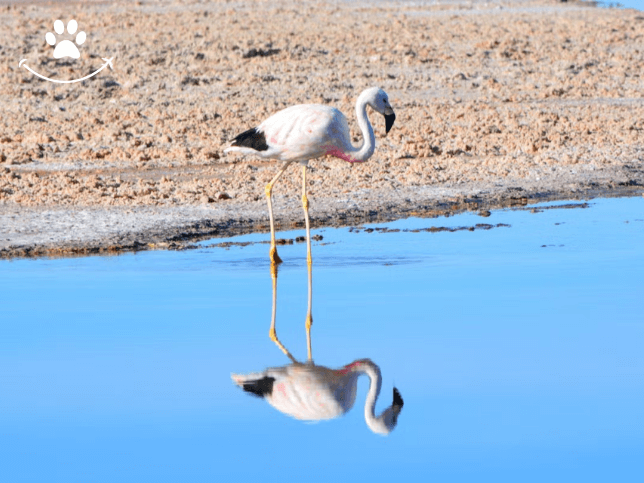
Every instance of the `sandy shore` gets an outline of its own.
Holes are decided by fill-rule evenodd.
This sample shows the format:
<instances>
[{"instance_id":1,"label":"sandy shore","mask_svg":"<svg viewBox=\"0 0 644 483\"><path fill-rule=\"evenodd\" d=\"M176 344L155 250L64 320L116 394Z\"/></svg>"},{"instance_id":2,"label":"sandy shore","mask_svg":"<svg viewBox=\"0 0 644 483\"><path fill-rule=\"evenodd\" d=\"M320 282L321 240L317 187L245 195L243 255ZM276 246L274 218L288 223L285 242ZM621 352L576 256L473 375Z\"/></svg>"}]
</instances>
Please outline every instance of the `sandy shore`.
<instances>
[{"instance_id":1,"label":"sandy shore","mask_svg":"<svg viewBox=\"0 0 644 483\"><path fill-rule=\"evenodd\" d=\"M478 210L548 199L579 198L616 193L639 194L644 183L644 49L644 13L631 10L602 9L578 2L533 1L343 2L155 2L102 2L0 6L0 25L6 33L0 51L0 257L98 252L176 246L200 236L265 231L269 227L263 187L278 170L275 163L222 155L229 139L280 109L296 103L330 103L346 113L357 144L360 136L354 117L354 101L362 89L376 84L387 91L398 117L387 138L382 117L371 112L378 148L368 163L353 166L332 157L311 162L309 180L311 215L315 225L336 225L462 210ZM275 188L276 213L280 228L301 226L300 171L292 167ZM58 19L75 19L88 38L79 48L80 58L55 60L44 36ZM23 58L31 69L53 79L75 79L94 72L112 56L114 66L81 83L57 84L41 80L18 64ZM76 40L66 32L60 39Z\"/></svg>"}]
</instances>

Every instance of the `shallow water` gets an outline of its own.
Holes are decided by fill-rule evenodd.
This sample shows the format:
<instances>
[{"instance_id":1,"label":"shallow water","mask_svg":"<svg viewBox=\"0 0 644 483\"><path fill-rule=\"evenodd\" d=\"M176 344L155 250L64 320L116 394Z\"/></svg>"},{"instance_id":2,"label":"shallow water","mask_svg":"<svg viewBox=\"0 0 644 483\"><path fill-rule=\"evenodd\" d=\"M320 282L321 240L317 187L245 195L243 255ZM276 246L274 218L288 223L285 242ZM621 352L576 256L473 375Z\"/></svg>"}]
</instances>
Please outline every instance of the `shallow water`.
<instances>
[{"instance_id":1,"label":"shallow water","mask_svg":"<svg viewBox=\"0 0 644 483\"><path fill-rule=\"evenodd\" d=\"M644 0L619 0L615 1L609 0L607 1L600 1L599 5L603 7L614 8L630 8L640 10L644 10Z\"/></svg>"},{"instance_id":2,"label":"shallow water","mask_svg":"<svg viewBox=\"0 0 644 483\"><path fill-rule=\"evenodd\" d=\"M0 324L0 465L6 482L211 481L222 476L241 481L300 480L310 481L415 479L419 475L453 481L625 481L640 473L644 454L644 315L644 198L590 200L586 208L529 210L501 210L486 218L471 214L431 219L409 219L372 227L417 231L387 232L341 229L314 230L325 238L313 246L313 354L316 363L336 367L369 356L383 371L383 390L377 413L391 403L391 386L397 386L406 402L396 429L388 438L372 434L365 425L362 408L369 380L360 380L355 408L343 418L314 424L293 420L231 384L230 372L252 372L289 362L268 338L272 294L266 245L132 254L115 257L0 262L2 317ZM278 336L296 358L306 359L304 320L307 300L305 244L280 247L277 320ZM431 232L428 227L470 227L480 223L511 225L484 229ZM265 241L266 234L237 237L230 241ZM279 233L286 238L303 234L299 231Z\"/></svg>"}]
</instances>

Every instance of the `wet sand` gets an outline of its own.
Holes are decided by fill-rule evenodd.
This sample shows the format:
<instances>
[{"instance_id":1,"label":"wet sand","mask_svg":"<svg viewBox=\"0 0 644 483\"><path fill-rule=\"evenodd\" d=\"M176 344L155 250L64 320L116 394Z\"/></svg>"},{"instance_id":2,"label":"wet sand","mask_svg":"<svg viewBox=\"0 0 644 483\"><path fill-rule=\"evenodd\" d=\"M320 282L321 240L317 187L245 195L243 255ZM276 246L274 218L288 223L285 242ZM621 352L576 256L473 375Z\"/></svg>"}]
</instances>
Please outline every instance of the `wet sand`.
<instances>
[{"instance_id":1,"label":"wet sand","mask_svg":"<svg viewBox=\"0 0 644 483\"><path fill-rule=\"evenodd\" d=\"M221 236L269 229L264 187L279 167L273 162L222 154L230 138L280 109L296 103L334 104L347 115L356 145L360 138L354 114L354 101L363 88L378 85L387 90L398 119L386 138L382 116L369 113L376 135L376 154L365 164L351 165L333 157L311 161L308 179L313 226L353 224L412 215L425 216L459 210L480 210L549 199L576 199L609 194L641 194L643 185L644 67L644 13L632 10L600 9L581 2L527 1L483 2L147 2L51 4L0 6L0 26L9 34L0 46L0 224L0 257L106 252L178 246L203 236ZM279 229L302 226L300 171L293 166L273 191ZM79 59L54 59L45 38L58 17L65 22L73 17L87 34ZM111 56L114 66L79 84L56 84L39 79L17 64L23 59L35 71L55 79L75 79L95 71ZM76 40L66 33L60 39Z\"/></svg>"}]
</instances>

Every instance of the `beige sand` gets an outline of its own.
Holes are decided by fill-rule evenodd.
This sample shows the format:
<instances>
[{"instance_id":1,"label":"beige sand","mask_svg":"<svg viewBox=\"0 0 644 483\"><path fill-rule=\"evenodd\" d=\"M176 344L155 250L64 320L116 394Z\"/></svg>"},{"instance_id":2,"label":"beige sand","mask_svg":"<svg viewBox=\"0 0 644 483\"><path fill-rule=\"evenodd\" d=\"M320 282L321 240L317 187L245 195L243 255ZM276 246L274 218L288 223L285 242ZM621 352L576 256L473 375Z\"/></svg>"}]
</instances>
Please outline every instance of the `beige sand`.
<instances>
[{"instance_id":1,"label":"beige sand","mask_svg":"<svg viewBox=\"0 0 644 483\"><path fill-rule=\"evenodd\" d=\"M371 112L378 147L370 162L353 166L332 157L311 162L309 180L311 215L317 225L345 220L362 220L457 206L474 210L506 201L589 196L600 190L642 186L644 123L644 14L633 10L601 9L579 2L532 1L362 2L270 2L98 2L0 6L0 26L5 34L0 48L0 252L1 256L164 246L164 242L203 235L267 229L264 186L277 171L277 163L222 155L228 140L280 109L296 103L330 103L346 113L357 143L360 137L354 117L354 101L362 89L376 84L387 91L398 116L393 130L384 138L384 119ZM57 19L76 19L87 35L79 60L55 60L45 38ZM276 211L282 227L301 220L300 171L293 166L275 188ZM81 83L62 85L43 81L17 65L22 58L37 72L56 79L74 79L91 73L103 64L102 57L114 57L114 66Z\"/></svg>"}]
</instances>

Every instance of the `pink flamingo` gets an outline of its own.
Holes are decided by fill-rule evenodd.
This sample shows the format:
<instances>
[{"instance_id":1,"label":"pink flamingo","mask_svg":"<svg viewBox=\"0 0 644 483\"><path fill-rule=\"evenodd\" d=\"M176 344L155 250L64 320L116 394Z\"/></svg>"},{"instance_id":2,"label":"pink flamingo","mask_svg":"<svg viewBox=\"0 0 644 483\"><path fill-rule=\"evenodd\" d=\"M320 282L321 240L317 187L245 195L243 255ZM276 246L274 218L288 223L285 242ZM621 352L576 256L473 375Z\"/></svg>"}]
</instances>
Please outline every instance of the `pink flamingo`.
<instances>
[{"instance_id":1,"label":"pink flamingo","mask_svg":"<svg viewBox=\"0 0 644 483\"><path fill-rule=\"evenodd\" d=\"M363 142L357 147L352 144L350 133L346 117L337 109L329 106L313 104L295 105L280 111L270 117L257 126L238 135L224 152L237 152L245 154L253 154L264 158L286 161L279 172L265 187L269 211L271 238L270 258L272 263L276 264L281 262L276 250L274 223L271 196L273 186L289 165L294 162L302 163L302 200L305 216L307 239L307 262L310 269L311 261L311 247L308 209L309 205L306 193L306 168L309 160L329 155L351 162L363 162L371 157L375 149L375 136L367 115L366 106L370 106L385 117L386 133L391 129L396 118L386 93L376 86L363 91L357 99L356 108L357 120L363 136Z\"/></svg>"}]
</instances>

